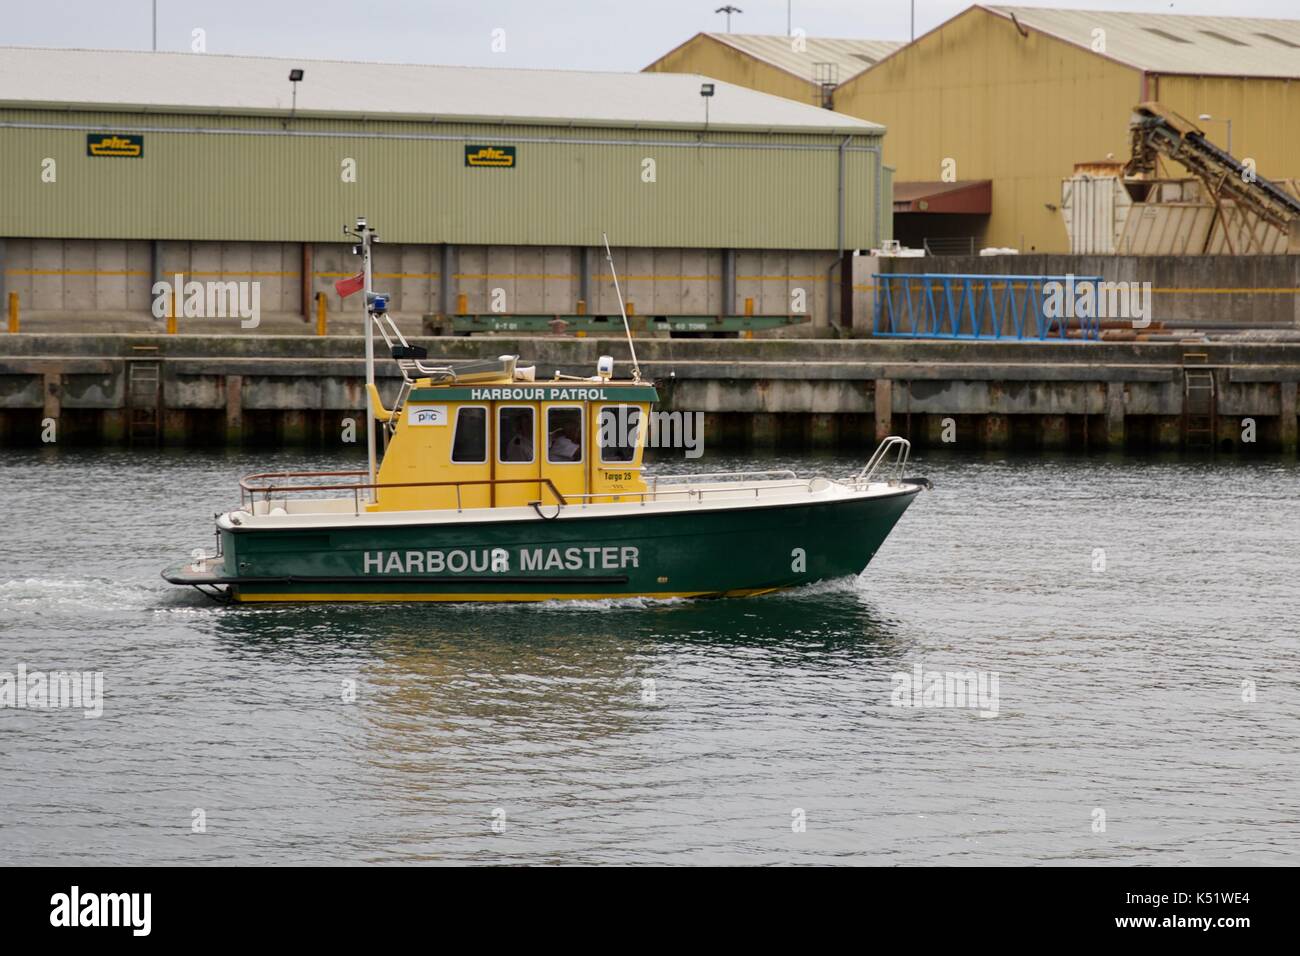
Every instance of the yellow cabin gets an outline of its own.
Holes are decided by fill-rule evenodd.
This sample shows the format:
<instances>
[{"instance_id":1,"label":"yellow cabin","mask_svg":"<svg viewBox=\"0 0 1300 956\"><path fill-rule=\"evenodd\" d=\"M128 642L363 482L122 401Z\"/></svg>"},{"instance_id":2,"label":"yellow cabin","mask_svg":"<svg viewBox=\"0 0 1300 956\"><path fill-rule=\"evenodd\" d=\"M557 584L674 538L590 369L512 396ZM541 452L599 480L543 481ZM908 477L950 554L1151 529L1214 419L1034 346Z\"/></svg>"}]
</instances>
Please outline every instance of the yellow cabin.
<instances>
[{"instance_id":1,"label":"yellow cabin","mask_svg":"<svg viewBox=\"0 0 1300 956\"><path fill-rule=\"evenodd\" d=\"M640 499L646 488L641 471L648 417L657 395L653 385L600 378L538 383L521 379L512 361L483 364L491 369L478 376L460 374L446 384L419 377L403 388L403 397L394 410L384 408L376 389L370 394L376 417L388 441L377 475L377 497L366 509L373 512L557 505L562 503L605 502Z\"/></svg>"}]
</instances>

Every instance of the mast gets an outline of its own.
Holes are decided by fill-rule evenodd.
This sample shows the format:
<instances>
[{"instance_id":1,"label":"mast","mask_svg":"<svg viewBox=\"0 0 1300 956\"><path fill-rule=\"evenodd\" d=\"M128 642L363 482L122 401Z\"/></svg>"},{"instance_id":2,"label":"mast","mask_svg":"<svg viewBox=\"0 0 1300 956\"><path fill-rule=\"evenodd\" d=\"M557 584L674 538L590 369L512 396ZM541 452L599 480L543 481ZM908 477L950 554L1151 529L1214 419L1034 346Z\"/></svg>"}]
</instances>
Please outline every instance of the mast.
<instances>
[{"instance_id":1,"label":"mast","mask_svg":"<svg viewBox=\"0 0 1300 956\"><path fill-rule=\"evenodd\" d=\"M364 216L358 216L354 230L344 225L343 233L357 239L359 245L353 246L353 253L363 256L364 286L363 309L365 328L366 413L367 417L366 427L368 459L368 484L375 485L377 473L377 448L375 422L375 411L371 397L371 386L375 385L375 367L372 305L374 300L371 243L378 240L378 233L369 226ZM377 498L374 487L368 489L367 498L373 502Z\"/></svg>"}]
</instances>

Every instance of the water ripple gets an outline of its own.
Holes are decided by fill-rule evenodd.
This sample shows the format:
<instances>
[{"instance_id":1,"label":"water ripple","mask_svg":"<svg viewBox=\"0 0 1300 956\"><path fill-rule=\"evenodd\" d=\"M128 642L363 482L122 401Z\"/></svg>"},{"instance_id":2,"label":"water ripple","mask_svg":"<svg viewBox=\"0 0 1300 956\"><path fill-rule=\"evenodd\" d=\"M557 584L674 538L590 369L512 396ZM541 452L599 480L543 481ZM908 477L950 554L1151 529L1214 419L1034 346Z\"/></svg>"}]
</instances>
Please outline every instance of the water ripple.
<instances>
[{"instance_id":1,"label":"water ripple","mask_svg":"<svg viewBox=\"0 0 1300 956\"><path fill-rule=\"evenodd\" d=\"M1295 541L1300 539L1300 471L1286 463L932 457L917 466L937 484L911 508L866 575L757 599L706 602L629 600L508 606L220 607L160 582L158 568L210 540L210 512L229 500L234 475L256 468L332 466L295 456L7 454L1 467L13 507L0 546L0 671L78 669L104 672L104 716L86 720L80 712L0 709L0 839L9 859L43 863L510 862L1093 864L1295 863L1300 842L1300 728ZM998 674L996 717L969 706L905 708L900 682L918 666L925 672ZM827 459L766 462L762 466L847 473L852 463Z\"/></svg>"}]
</instances>

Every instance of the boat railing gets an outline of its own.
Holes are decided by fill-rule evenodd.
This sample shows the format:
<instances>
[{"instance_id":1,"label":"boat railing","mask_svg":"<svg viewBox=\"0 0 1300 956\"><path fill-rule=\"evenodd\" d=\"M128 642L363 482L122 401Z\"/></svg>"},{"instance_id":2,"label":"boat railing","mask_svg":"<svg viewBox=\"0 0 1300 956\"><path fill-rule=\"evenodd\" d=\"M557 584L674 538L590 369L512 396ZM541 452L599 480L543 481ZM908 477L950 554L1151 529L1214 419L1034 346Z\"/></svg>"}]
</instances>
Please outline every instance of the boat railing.
<instances>
[{"instance_id":1,"label":"boat railing","mask_svg":"<svg viewBox=\"0 0 1300 956\"><path fill-rule=\"evenodd\" d=\"M240 480L241 507L253 512L259 494L269 506L274 497L312 492L343 491L353 493L354 514L361 514L361 492L408 488L451 488L455 490L457 512L463 511L462 487L510 485L535 485L550 492L553 499L551 503L562 506L569 503L569 499L560 492L549 478L486 479L430 482L372 482L301 483L285 484L273 483L278 479L295 481L306 478L343 478L368 477L368 470L329 472L285 472L263 473L246 476ZM257 485L253 482L274 482Z\"/></svg>"},{"instance_id":2,"label":"boat railing","mask_svg":"<svg viewBox=\"0 0 1300 956\"><path fill-rule=\"evenodd\" d=\"M709 496L724 496L736 497L752 495L757 498L766 493L797 490L811 493L831 484L833 480L820 476L801 478L791 471L775 472L729 473L706 474L691 476L663 476L667 478L694 479L697 483L701 479L709 480L714 487L670 483L660 488L652 477L650 487L643 491L607 491L592 493L566 495L569 503L581 506L627 500L642 504L664 501L694 500L701 503ZM779 478L749 482L730 483L717 481L717 477L752 475L777 474Z\"/></svg>"},{"instance_id":3,"label":"boat railing","mask_svg":"<svg viewBox=\"0 0 1300 956\"><path fill-rule=\"evenodd\" d=\"M273 501L324 492L347 492L352 494L354 514L361 514L362 492L415 488L426 489L449 488L455 491L457 512L464 510L462 488L533 485L549 493L549 499L528 503L535 507L544 504L567 506L629 501L645 504L650 502L692 500L703 503L707 498L753 496L759 499L763 494L796 491L815 492L833 481L823 476L800 478L790 469L768 471L730 472L655 476L646 491L606 491L583 494L564 494L546 477L425 482L392 482L338 481L368 477L368 471L302 472L276 472L248 475L240 480L240 508L255 514L258 501L264 502L269 513ZM303 479L319 479L307 483Z\"/></svg>"},{"instance_id":4,"label":"boat railing","mask_svg":"<svg viewBox=\"0 0 1300 956\"><path fill-rule=\"evenodd\" d=\"M410 352L410 346L400 329L388 314L386 312L379 314L370 314L375 327L382 337L391 355L396 344L402 351L396 354L404 354ZM409 372L417 366L417 362L413 359L404 357L396 360L406 386L411 384L413 380ZM400 400L393 411L400 407Z\"/></svg>"},{"instance_id":5,"label":"boat railing","mask_svg":"<svg viewBox=\"0 0 1300 956\"><path fill-rule=\"evenodd\" d=\"M888 436L877 448L862 470L851 481L856 485L869 484L878 479L877 473L893 468L893 477L886 479L890 485L899 485L903 479L910 454L910 441L897 436Z\"/></svg>"},{"instance_id":6,"label":"boat railing","mask_svg":"<svg viewBox=\"0 0 1300 956\"><path fill-rule=\"evenodd\" d=\"M404 390L393 410L393 420L400 412L402 402L417 377L427 377L440 384L462 381L468 376L506 377L513 380L518 356L502 356L494 360L442 360L426 363L427 355L423 347L411 345L389 313L385 312L371 315L373 326L383 339L388 350L396 362L403 377Z\"/></svg>"},{"instance_id":7,"label":"boat railing","mask_svg":"<svg viewBox=\"0 0 1300 956\"><path fill-rule=\"evenodd\" d=\"M656 475L651 478L653 491L661 484L670 484L680 482L692 483L702 481L746 481L763 478L798 479L797 475L793 470L785 469L775 470L720 472L695 474L691 473L670 475Z\"/></svg>"}]
</instances>

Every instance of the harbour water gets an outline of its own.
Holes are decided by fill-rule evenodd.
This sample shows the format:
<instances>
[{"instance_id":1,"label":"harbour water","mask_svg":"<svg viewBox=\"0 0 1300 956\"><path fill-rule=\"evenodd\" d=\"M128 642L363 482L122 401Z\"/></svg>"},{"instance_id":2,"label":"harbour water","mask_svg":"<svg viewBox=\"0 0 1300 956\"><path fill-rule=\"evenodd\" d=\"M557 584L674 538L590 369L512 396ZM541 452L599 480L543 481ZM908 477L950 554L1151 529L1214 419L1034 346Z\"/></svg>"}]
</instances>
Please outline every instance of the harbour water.
<instances>
[{"instance_id":1,"label":"harbour water","mask_svg":"<svg viewBox=\"0 0 1300 956\"><path fill-rule=\"evenodd\" d=\"M103 672L103 715L88 719L80 709L0 709L0 845L5 863L464 863L1295 864L1300 853L1299 469L1294 462L1062 457L924 457L911 469L936 483L908 512L864 576L765 598L702 602L604 602L518 606L221 607L158 579L161 566L211 543L211 513L234 502L236 477L251 470L340 468L338 459L300 455L48 451L0 456L0 670ZM742 460L711 456L662 468L786 467L843 475L857 466L846 459L779 456ZM982 701L910 692L913 675L977 673Z\"/></svg>"}]
</instances>

